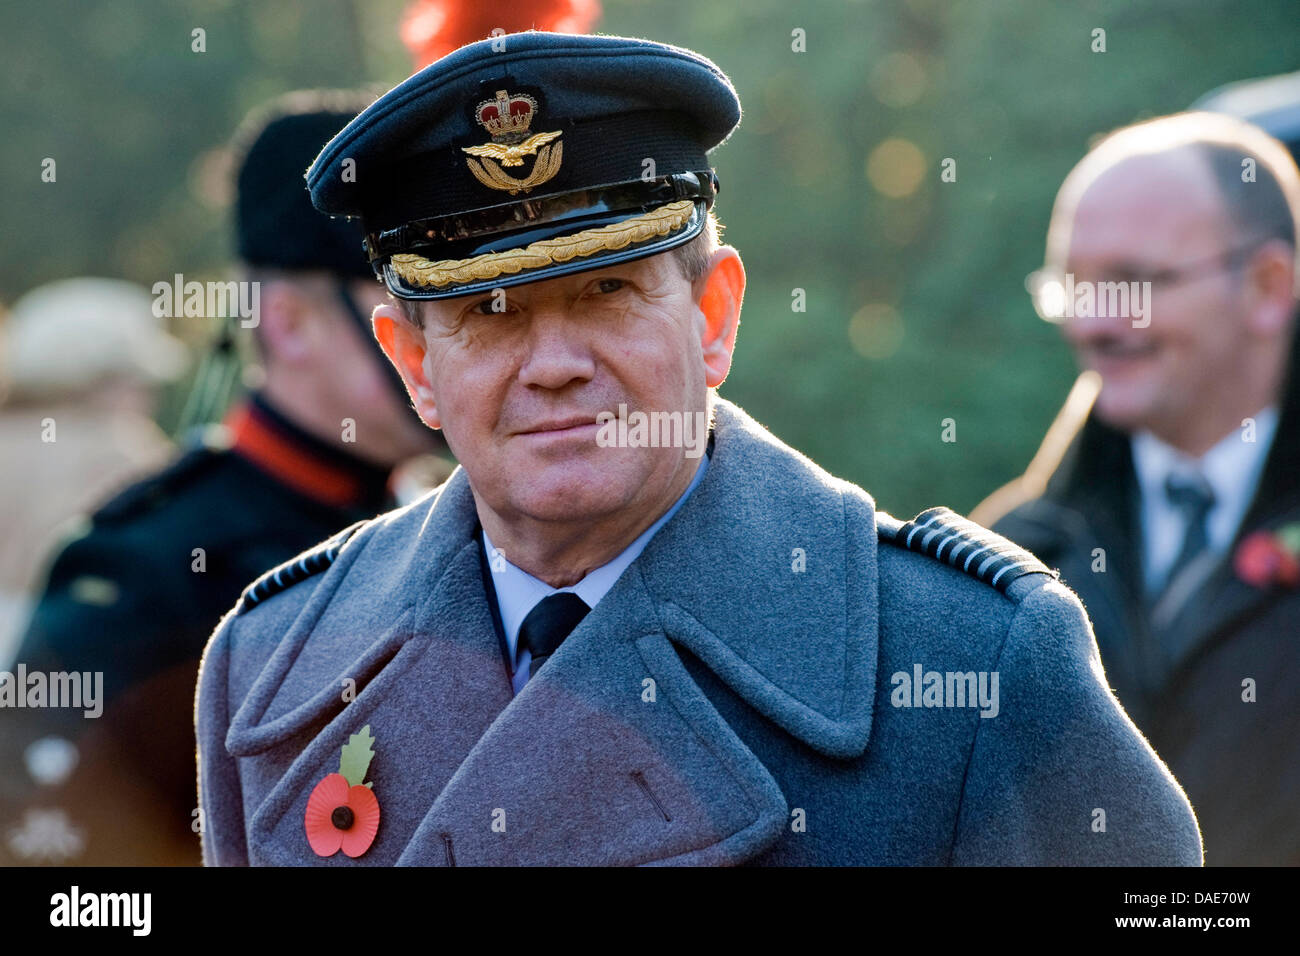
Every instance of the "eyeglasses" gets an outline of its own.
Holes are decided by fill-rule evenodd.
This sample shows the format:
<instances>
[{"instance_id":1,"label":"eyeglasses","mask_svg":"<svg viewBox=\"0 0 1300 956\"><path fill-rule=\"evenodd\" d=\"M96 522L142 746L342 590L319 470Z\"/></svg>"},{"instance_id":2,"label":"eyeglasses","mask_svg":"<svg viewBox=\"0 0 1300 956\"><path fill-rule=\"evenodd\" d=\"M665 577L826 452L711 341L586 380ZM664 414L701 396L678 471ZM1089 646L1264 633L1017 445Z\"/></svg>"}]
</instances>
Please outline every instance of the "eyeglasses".
<instances>
[{"instance_id":1,"label":"eyeglasses","mask_svg":"<svg viewBox=\"0 0 1300 956\"><path fill-rule=\"evenodd\" d=\"M1141 283L1149 282L1151 289L1168 289L1191 280L1238 268L1248 260L1250 254L1262 243L1262 239L1254 239L1247 245L1179 266L1148 268L1121 269L1093 280L1096 285ZM1036 312L1041 319L1058 324L1063 322L1067 315L1067 275L1059 270L1045 267L1026 276L1025 286L1030 295Z\"/></svg>"}]
</instances>

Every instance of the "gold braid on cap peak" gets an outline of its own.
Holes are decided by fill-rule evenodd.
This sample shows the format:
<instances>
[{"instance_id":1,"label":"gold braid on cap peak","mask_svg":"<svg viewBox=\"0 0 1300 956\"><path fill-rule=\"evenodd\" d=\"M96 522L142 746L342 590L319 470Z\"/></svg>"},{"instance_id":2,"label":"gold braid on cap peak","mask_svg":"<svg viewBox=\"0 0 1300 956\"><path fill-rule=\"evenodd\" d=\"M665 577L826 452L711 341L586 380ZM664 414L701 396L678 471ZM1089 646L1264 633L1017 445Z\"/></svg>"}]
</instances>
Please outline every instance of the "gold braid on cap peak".
<instances>
[{"instance_id":1,"label":"gold braid on cap peak","mask_svg":"<svg viewBox=\"0 0 1300 956\"><path fill-rule=\"evenodd\" d=\"M516 274L525 269L538 268L604 251L622 249L633 243L664 235L681 226L693 214L693 200L679 200L620 222L578 232L572 235L536 241L518 249L486 253L468 259L431 261L416 254L396 254L391 257L393 268L403 280L414 285L441 287L452 283L489 279L505 274Z\"/></svg>"}]
</instances>

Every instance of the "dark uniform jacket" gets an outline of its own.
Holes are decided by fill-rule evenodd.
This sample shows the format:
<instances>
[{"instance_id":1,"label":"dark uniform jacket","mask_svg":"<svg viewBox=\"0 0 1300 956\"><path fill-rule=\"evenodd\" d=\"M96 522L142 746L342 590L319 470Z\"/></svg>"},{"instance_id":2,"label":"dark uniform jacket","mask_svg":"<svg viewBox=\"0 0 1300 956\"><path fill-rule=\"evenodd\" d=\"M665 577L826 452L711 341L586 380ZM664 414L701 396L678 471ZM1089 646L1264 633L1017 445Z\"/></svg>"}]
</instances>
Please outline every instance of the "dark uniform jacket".
<instances>
[{"instance_id":1,"label":"dark uniform jacket","mask_svg":"<svg viewBox=\"0 0 1300 956\"><path fill-rule=\"evenodd\" d=\"M1030 556L941 508L904 525L875 510L871 497L782 444L733 404L718 401L711 462L701 484L516 697L494 625L473 497L463 468L427 497L356 528L259 581L222 623L206 649L196 710L205 863L221 865L710 864L1200 864L1199 832L1183 792L1105 688L1088 622L1076 598ZM367 778L381 812L374 842L360 855L316 856L304 831L308 800L323 779L340 771L342 747L363 732L374 740ZM950 681L947 672L983 679L992 707L975 707L976 685Z\"/></svg>"},{"instance_id":2,"label":"dark uniform jacket","mask_svg":"<svg viewBox=\"0 0 1300 956\"><path fill-rule=\"evenodd\" d=\"M1060 418L1043 446L1069 449L1045 481L1028 475L977 509L974 515L1060 571L1061 580L1077 592L1093 622L1107 680L1130 715L1185 788L1203 831L1206 865L1300 864L1300 589L1249 585L1234 570L1233 553L1246 535L1300 522L1300 385L1294 374L1280 405L1277 430L1256 493L1229 552L1168 626L1172 641L1158 641L1152 633L1143 599L1138 487L1127 436L1105 426L1088 412ZM1243 699L1247 679L1254 682L1254 702ZM1104 551L1105 571L1096 571L1098 548Z\"/></svg>"},{"instance_id":3,"label":"dark uniform jacket","mask_svg":"<svg viewBox=\"0 0 1300 956\"><path fill-rule=\"evenodd\" d=\"M81 710L0 710L0 836L22 826L29 810L61 809L84 848L66 861L86 864L199 863L194 791L193 703L200 653L214 626L245 586L267 570L337 530L388 507L384 473L307 436L257 397L230 416L233 441L198 446L161 473L129 487L95 513L84 533L68 543L52 564L44 591L17 655L28 671L103 671L104 712L98 719L84 719ZM71 778L59 787L41 786L26 771L23 752L32 742L51 735L75 741L81 760ZM0 861L25 862L8 841L0 839ZM44 858L38 849L33 861L61 861L58 852Z\"/></svg>"}]
</instances>

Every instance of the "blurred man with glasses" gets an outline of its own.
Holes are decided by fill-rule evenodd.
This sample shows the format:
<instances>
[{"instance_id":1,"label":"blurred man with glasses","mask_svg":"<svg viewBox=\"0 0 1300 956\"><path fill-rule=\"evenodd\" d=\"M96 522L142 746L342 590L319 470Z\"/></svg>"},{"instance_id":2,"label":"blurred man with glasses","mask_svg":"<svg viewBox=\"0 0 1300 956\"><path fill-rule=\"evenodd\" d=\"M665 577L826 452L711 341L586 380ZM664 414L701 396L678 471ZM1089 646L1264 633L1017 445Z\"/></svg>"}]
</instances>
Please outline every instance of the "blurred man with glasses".
<instances>
[{"instance_id":1,"label":"blurred man with glasses","mask_svg":"<svg viewBox=\"0 0 1300 956\"><path fill-rule=\"evenodd\" d=\"M1027 282L1040 316L1058 323L1083 372L1026 473L982 503L972 516L1034 552L1080 594L1094 625L1108 681L1132 717L1186 788L1203 830L1206 865L1300 863L1300 527L1300 385L1294 373L1300 173L1284 146L1255 126L1228 116L1192 111L1123 128L1101 141L1066 178L1053 209L1044 267Z\"/></svg>"}]
</instances>

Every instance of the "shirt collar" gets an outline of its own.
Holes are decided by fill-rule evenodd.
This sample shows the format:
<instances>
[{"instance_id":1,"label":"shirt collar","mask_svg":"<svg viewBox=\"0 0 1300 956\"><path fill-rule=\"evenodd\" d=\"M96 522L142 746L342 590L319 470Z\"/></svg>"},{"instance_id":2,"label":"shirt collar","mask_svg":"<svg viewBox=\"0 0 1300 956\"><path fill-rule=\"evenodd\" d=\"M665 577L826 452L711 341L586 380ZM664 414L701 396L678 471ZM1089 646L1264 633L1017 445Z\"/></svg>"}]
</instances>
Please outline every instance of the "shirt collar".
<instances>
[{"instance_id":1,"label":"shirt collar","mask_svg":"<svg viewBox=\"0 0 1300 956\"><path fill-rule=\"evenodd\" d=\"M1266 456L1277 425L1278 414L1275 407L1268 407L1254 416L1255 430L1253 442L1243 441L1240 430L1234 429L1197 459L1183 453L1146 431L1135 434L1132 440L1133 460L1143 495L1164 495L1164 481L1172 473L1200 472L1214 491L1217 503L1238 497L1242 488L1252 490Z\"/></svg>"},{"instance_id":2,"label":"shirt collar","mask_svg":"<svg viewBox=\"0 0 1300 956\"><path fill-rule=\"evenodd\" d=\"M1278 413L1276 407L1269 407L1254 415L1255 430L1253 442L1244 441L1241 431L1234 429L1199 458L1194 458L1176 449L1147 432L1134 433L1131 442L1133 464L1140 488L1144 547L1144 564L1148 586L1154 586L1174 559L1185 531L1184 519L1165 494L1165 480L1171 474L1201 473L1214 495L1214 505L1205 518L1210 547L1224 552L1233 540L1254 496L1277 427Z\"/></svg>"},{"instance_id":3,"label":"shirt collar","mask_svg":"<svg viewBox=\"0 0 1300 956\"><path fill-rule=\"evenodd\" d=\"M493 545L484 528L482 535L492 574L497 603L511 659L515 658L518 632L525 617L540 600L551 594L562 592L574 592L590 607L594 608L628 567L641 553L658 530L669 521L704 478L709 459L707 454L702 457L692 481L671 507L611 561L593 570L572 586L555 588L512 564Z\"/></svg>"}]
</instances>

